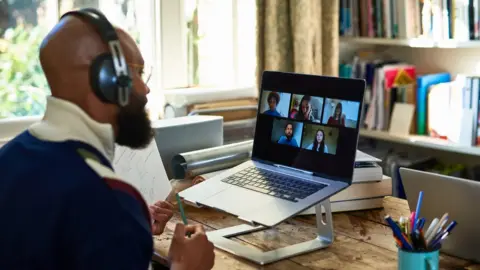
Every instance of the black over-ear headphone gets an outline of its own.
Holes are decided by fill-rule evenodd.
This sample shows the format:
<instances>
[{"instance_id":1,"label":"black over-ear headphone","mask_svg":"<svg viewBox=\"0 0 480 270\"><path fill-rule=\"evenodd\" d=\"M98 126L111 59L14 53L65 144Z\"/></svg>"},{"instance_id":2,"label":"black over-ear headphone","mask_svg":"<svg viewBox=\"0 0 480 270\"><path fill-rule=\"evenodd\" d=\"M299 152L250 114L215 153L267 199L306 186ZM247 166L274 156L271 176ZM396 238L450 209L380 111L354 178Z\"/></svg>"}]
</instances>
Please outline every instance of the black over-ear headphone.
<instances>
[{"instance_id":1,"label":"black over-ear headphone","mask_svg":"<svg viewBox=\"0 0 480 270\"><path fill-rule=\"evenodd\" d=\"M99 55L93 60L90 66L90 84L96 95L104 102L112 103L121 106L126 106L129 102L130 95L132 92L132 81L129 69L126 62L118 37L114 28L103 13L93 8L86 8L80 10L67 12L61 18L70 15L75 15L83 18L94 27L102 39L108 46L110 52Z\"/></svg>"}]
</instances>

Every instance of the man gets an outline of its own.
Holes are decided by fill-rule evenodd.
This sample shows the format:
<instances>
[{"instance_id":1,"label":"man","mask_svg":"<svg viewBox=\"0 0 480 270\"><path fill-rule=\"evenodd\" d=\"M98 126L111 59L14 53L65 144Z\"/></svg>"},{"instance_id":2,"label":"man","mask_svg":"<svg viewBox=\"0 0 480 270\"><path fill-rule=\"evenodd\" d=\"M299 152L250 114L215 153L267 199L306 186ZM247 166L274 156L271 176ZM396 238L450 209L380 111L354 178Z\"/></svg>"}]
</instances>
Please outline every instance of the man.
<instances>
[{"instance_id":1,"label":"man","mask_svg":"<svg viewBox=\"0 0 480 270\"><path fill-rule=\"evenodd\" d=\"M294 147L298 147L298 143L297 142L293 136L294 128L292 123L287 123L284 130L285 135L280 137L280 138L278 141L279 144L282 144L289 145Z\"/></svg>"},{"instance_id":2,"label":"man","mask_svg":"<svg viewBox=\"0 0 480 270\"><path fill-rule=\"evenodd\" d=\"M160 202L148 208L137 191L117 177L111 167L115 143L133 148L142 148L149 144L153 134L145 108L149 89L141 78L143 59L135 42L122 30L116 29L126 60L131 71L133 90L129 104L125 107L103 102L93 91L89 79L90 66L93 59L109 50L93 27L82 18L75 16L67 16L56 25L43 41L40 50L40 61L53 96L47 98L47 108L43 120L0 148L0 269L148 269L153 250L152 233L161 233L172 214L172 206L165 202ZM213 245L208 240L202 227L177 224L172 240L169 257L172 269L211 269L214 260ZM184 237L188 233L192 234L190 238Z\"/></svg>"}]
</instances>

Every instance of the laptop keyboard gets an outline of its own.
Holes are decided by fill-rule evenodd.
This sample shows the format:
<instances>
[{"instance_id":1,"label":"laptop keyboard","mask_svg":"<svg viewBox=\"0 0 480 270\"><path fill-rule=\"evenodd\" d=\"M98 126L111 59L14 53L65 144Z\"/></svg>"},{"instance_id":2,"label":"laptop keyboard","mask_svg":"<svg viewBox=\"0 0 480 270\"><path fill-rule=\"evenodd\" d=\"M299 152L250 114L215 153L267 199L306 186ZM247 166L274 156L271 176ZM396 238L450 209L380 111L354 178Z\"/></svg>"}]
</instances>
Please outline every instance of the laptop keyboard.
<instances>
[{"instance_id":1,"label":"laptop keyboard","mask_svg":"<svg viewBox=\"0 0 480 270\"><path fill-rule=\"evenodd\" d=\"M260 169L256 167L250 167L222 180L224 182L241 187L290 201L294 202L298 202L298 199L304 199L327 186L323 184L301 181L296 178L282 175L265 170Z\"/></svg>"}]
</instances>

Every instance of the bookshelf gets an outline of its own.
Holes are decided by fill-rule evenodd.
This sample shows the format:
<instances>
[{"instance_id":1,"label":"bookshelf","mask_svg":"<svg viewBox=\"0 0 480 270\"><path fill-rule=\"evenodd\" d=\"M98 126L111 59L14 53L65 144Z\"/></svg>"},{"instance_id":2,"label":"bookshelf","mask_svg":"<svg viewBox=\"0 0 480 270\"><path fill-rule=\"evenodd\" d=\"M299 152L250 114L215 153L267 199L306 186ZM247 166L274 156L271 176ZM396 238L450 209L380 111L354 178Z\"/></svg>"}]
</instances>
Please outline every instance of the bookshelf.
<instances>
[{"instance_id":1,"label":"bookshelf","mask_svg":"<svg viewBox=\"0 0 480 270\"><path fill-rule=\"evenodd\" d=\"M368 138L377 140L390 142L407 145L426 148L443 151L476 156L480 156L480 147L474 146L465 146L454 143L446 140L419 135L412 135L404 136L391 134L386 131L370 130L362 129L359 134L364 138Z\"/></svg>"},{"instance_id":2,"label":"bookshelf","mask_svg":"<svg viewBox=\"0 0 480 270\"><path fill-rule=\"evenodd\" d=\"M466 41L446 40L436 41L432 39L424 38L401 39L381 38L357 37L340 37L340 42L348 44L369 45L394 46L399 46L415 48L480 48L480 41Z\"/></svg>"}]
</instances>

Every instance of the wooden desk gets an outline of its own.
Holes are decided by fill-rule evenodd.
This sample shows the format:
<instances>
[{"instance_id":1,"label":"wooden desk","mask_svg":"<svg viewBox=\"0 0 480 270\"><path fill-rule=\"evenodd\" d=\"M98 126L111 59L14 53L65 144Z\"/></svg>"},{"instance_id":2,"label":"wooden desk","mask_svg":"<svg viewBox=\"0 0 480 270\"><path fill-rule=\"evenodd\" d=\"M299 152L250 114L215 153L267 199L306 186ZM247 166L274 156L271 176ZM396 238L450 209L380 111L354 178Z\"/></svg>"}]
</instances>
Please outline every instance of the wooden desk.
<instances>
[{"instance_id":1,"label":"wooden desk","mask_svg":"<svg viewBox=\"0 0 480 270\"><path fill-rule=\"evenodd\" d=\"M333 214L335 238L331 247L271 264L263 267L232 255L226 252L216 249L215 269L282 269L287 270L300 269L397 269L397 252L390 228L386 226L383 218L387 213L397 220L402 215L407 216L409 209L406 201L387 196L384 200L384 209ZM264 250L270 250L312 239L315 235L315 220L313 215L295 218L283 223L274 230L264 231L247 235L236 237L236 241ZM241 224L241 221L230 215L210 209L202 209L186 206L185 210L190 224L203 224L206 230L214 230ZM156 252L165 258L168 252L173 230L176 222L181 222L180 216L176 213L163 234L154 238ZM440 265L440 269L480 269L480 265L442 254ZM162 257L157 259L162 261Z\"/></svg>"}]
</instances>

